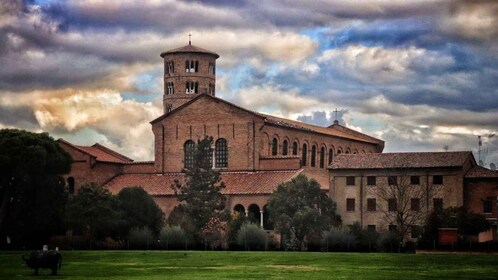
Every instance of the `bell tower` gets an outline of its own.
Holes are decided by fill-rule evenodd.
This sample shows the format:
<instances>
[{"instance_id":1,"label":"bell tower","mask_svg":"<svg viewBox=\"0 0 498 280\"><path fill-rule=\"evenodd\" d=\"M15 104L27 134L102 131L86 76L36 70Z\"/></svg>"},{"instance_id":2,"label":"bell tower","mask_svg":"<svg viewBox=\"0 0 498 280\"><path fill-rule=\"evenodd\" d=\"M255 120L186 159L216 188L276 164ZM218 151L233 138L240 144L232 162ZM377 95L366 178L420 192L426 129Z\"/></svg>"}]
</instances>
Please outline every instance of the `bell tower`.
<instances>
[{"instance_id":1,"label":"bell tower","mask_svg":"<svg viewBox=\"0 0 498 280\"><path fill-rule=\"evenodd\" d=\"M199 94L207 94L215 96L216 70L216 60L220 55L192 45L189 38L189 44L185 46L163 52L161 56L164 60L164 85L163 106L165 114L180 106Z\"/></svg>"}]
</instances>

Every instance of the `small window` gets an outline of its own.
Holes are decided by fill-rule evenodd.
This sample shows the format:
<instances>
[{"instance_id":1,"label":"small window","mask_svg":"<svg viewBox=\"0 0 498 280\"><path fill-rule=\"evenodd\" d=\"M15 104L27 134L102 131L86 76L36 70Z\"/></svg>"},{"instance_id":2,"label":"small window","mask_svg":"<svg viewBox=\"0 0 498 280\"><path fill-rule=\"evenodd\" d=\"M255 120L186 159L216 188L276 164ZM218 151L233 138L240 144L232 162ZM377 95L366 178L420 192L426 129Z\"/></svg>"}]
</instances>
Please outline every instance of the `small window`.
<instances>
[{"instance_id":1,"label":"small window","mask_svg":"<svg viewBox=\"0 0 498 280\"><path fill-rule=\"evenodd\" d=\"M278 153L278 142L277 138L273 138L272 143L272 156L276 156Z\"/></svg>"},{"instance_id":2,"label":"small window","mask_svg":"<svg viewBox=\"0 0 498 280\"><path fill-rule=\"evenodd\" d=\"M167 85L167 94L169 95L173 95L174 93L174 83L172 82L168 82Z\"/></svg>"},{"instance_id":3,"label":"small window","mask_svg":"<svg viewBox=\"0 0 498 280\"><path fill-rule=\"evenodd\" d=\"M420 176L411 176L410 179L410 184L413 185L420 185Z\"/></svg>"},{"instance_id":4,"label":"small window","mask_svg":"<svg viewBox=\"0 0 498 280\"><path fill-rule=\"evenodd\" d=\"M165 106L165 110L167 113L171 112L173 108L172 109L172 104L170 103L166 103Z\"/></svg>"},{"instance_id":5,"label":"small window","mask_svg":"<svg viewBox=\"0 0 498 280\"><path fill-rule=\"evenodd\" d=\"M397 211L397 203L396 199L392 198L391 197L388 201L388 211L393 212Z\"/></svg>"},{"instance_id":6,"label":"small window","mask_svg":"<svg viewBox=\"0 0 498 280\"><path fill-rule=\"evenodd\" d=\"M441 198L433 198L433 207L435 211L439 211L443 210L443 199Z\"/></svg>"},{"instance_id":7,"label":"small window","mask_svg":"<svg viewBox=\"0 0 498 280\"><path fill-rule=\"evenodd\" d=\"M375 232L376 230L376 225L368 225L367 228L368 231L371 232Z\"/></svg>"},{"instance_id":8,"label":"small window","mask_svg":"<svg viewBox=\"0 0 498 280\"><path fill-rule=\"evenodd\" d=\"M332 148L329 149L329 153L328 164L330 165L333 161L334 153Z\"/></svg>"},{"instance_id":9,"label":"small window","mask_svg":"<svg viewBox=\"0 0 498 280\"><path fill-rule=\"evenodd\" d=\"M350 198L346 199L346 207L347 209L345 210L352 212L350 211L355 211L355 199L353 198Z\"/></svg>"},{"instance_id":10,"label":"small window","mask_svg":"<svg viewBox=\"0 0 498 280\"><path fill-rule=\"evenodd\" d=\"M215 75L215 70L214 63L210 62L208 68L208 73L211 74Z\"/></svg>"},{"instance_id":11,"label":"small window","mask_svg":"<svg viewBox=\"0 0 498 280\"><path fill-rule=\"evenodd\" d=\"M390 224L388 227L389 232L396 232L397 230L397 226L393 224Z\"/></svg>"},{"instance_id":12,"label":"small window","mask_svg":"<svg viewBox=\"0 0 498 280\"><path fill-rule=\"evenodd\" d=\"M323 147L321 147L320 152L319 164L320 168L324 168L325 162L324 164L325 158L325 148Z\"/></svg>"},{"instance_id":13,"label":"small window","mask_svg":"<svg viewBox=\"0 0 498 280\"><path fill-rule=\"evenodd\" d=\"M388 176L388 184L391 185L397 185L397 176Z\"/></svg>"},{"instance_id":14,"label":"small window","mask_svg":"<svg viewBox=\"0 0 498 280\"><path fill-rule=\"evenodd\" d=\"M312 146L311 155L311 167L315 167L316 165L316 151L317 153L316 146L314 145Z\"/></svg>"},{"instance_id":15,"label":"small window","mask_svg":"<svg viewBox=\"0 0 498 280\"><path fill-rule=\"evenodd\" d=\"M288 141L286 140L284 140L282 146L282 155L287 156L288 154Z\"/></svg>"},{"instance_id":16,"label":"small window","mask_svg":"<svg viewBox=\"0 0 498 280\"><path fill-rule=\"evenodd\" d=\"M376 184L376 177L374 176L367 176L367 185L371 186L375 186Z\"/></svg>"},{"instance_id":17,"label":"small window","mask_svg":"<svg viewBox=\"0 0 498 280\"><path fill-rule=\"evenodd\" d=\"M342 154L342 150L340 149L338 149L337 154L338 155Z\"/></svg>"},{"instance_id":18,"label":"small window","mask_svg":"<svg viewBox=\"0 0 498 280\"><path fill-rule=\"evenodd\" d=\"M421 227L418 225L414 225L412 226L411 227L411 238L419 238L421 234Z\"/></svg>"},{"instance_id":19,"label":"small window","mask_svg":"<svg viewBox=\"0 0 498 280\"><path fill-rule=\"evenodd\" d=\"M189 73L194 73L198 72L198 61L191 60L187 60L185 63L186 72Z\"/></svg>"},{"instance_id":20,"label":"small window","mask_svg":"<svg viewBox=\"0 0 498 280\"><path fill-rule=\"evenodd\" d=\"M165 74L173 74L174 72L174 62L172 61L166 61L165 64Z\"/></svg>"},{"instance_id":21,"label":"small window","mask_svg":"<svg viewBox=\"0 0 498 280\"><path fill-rule=\"evenodd\" d=\"M372 212L376 211L376 199L374 198L371 198L367 199L367 211L371 211Z\"/></svg>"},{"instance_id":22,"label":"small window","mask_svg":"<svg viewBox=\"0 0 498 280\"><path fill-rule=\"evenodd\" d=\"M434 175L433 178L433 184L436 185L442 185L443 183L443 176L439 175Z\"/></svg>"},{"instance_id":23,"label":"small window","mask_svg":"<svg viewBox=\"0 0 498 280\"><path fill-rule=\"evenodd\" d=\"M212 84L210 83L208 87L209 87L208 90L209 90L208 94L212 96L214 96L215 92L215 88L214 84Z\"/></svg>"},{"instance_id":24,"label":"small window","mask_svg":"<svg viewBox=\"0 0 498 280\"><path fill-rule=\"evenodd\" d=\"M346 179L346 185L350 186L354 186L355 184L355 177L353 176L347 176Z\"/></svg>"},{"instance_id":25,"label":"small window","mask_svg":"<svg viewBox=\"0 0 498 280\"><path fill-rule=\"evenodd\" d=\"M303 144L302 151L302 155L301 164L302 166L306 166L307 164L307 145L305 144Z\"/></svg>"},{"instance_id":26,"label":"small window","mask_svg":"<svg viewBox=\"0 0 498 280\"><path fill-rule=\"evenodd\" d=\"M488 199L487 200L483 200L483 213L488 213L486 214L492 213L492 200Z\"/></svg>"},{"instance_id":27,"label":"small window","mask_svg":"<svg viewBox=\"0 0 498 280\"><path fill-rule=\"evenodd\" d=\"M292 155L296 155L294 156L298 155L298 143L296 142L293 143L292 151Z\"/></svg>"},{"instance_id":28,"label":"small window","mask_svg":"<svg viewBox=\"0 0 498 280\"><path fill-rule=\"evenodd\" d=\"M418 198L411 198L411 211L420 211L420 199Z\"/></svg>"}]
</instances>

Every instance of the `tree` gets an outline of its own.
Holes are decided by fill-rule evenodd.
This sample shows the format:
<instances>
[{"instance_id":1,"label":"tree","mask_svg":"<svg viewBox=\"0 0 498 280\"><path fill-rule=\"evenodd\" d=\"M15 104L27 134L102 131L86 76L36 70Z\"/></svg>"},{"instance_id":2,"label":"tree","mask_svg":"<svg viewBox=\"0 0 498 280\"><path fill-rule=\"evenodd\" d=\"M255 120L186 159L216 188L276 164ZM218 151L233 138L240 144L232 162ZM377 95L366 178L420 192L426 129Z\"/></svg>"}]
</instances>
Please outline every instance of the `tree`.
<instances>
[{"instance_id":1,"label":"tree","mask_svg":"<svg viewBox=\"0 0 498 280\"><path fill-rule=\"evenodd\" d=\"M158 236L164 224L164 214L162 211L149 194L140 187L125 187L118 193L117 198L119 205L121 216L122 214L119 233L121 241L124 241L127 239L132 228L142 229L146 227L151 231L153 235Z\"/></svg>"},{"instance_id":2,"label":"tree","mask_svg":"<svg viewBox=\"0 0 498 280\"><path fill-rule=\"evenodd\" d=\"M407 173L406 169L400 168L395 170L389 169L386 173L386 180L381 181L377 180L376 187L368 189L381 201L377 204L377 208L382 214L382 219L389 225L395 225L394 231L403 243L411 230L415 230L415 227L422 224L429 213L429 208L430 204L440 191L440 187L436 187L429 184L424 185L420 184L420 176L411 176Z\"/></svg>"},{"instance_id":3,"label":"tree","mask_svg":"<svg viewBox=\"0 0 498 280\"><path fill-rule=\"evenodd\" d=\"M198 237L201 230L208 222L212 218L224 208L225 203L225 199L221 192L225 185L221 180L220 173L212 168L212 156L213 152L212 145L213 141L212 137L205 137L204 139L198 140L195 149L193 149L193 163L191 167L183 170L187 181L183 184L177 180L174 187L177 198L182 204L183 211L190 219L192 227L192 235Z\"/></svg>"},{"instance_id":4,"label":"tree","mask_svg":"<svg viewBox=\"0 0 498 280\"><path fill-rule=\"evenodd\" d=\"M67 193L65 189L65 181L61 175L69 173L72 159L47 133L35 133L14 129L1 129L0 134L0 234L5 241L7 235L15 246L40 246L40 244L46 243L51 235L64 230L63 221L63 213L67 198Z\"/></svg>"},{"instance_id":5,"label":"tree","mask_svg":"<svg viewBox=\"0 0 498 280\"><path fill-rule=\"evenodd\" d=\"M77 194L70 198L67 206L66 215L66 220L69 227L73 229L81 232L89 236L91 245L93 241L109 237L115 237L119 234L117 229L122 225L122 220L119 219L124 216L119 210L119 205L117 199L106 189L93 183L81 186Z\"/></svg>"},{"instance_id":6,"label":"tree","mask_svg":"<svg viewBox=\"0 0 498 280\"><path fill-rule=\"evenodd\" d=\"M313 179L309 180L305 175L299 175L291 180L278 186L276 191L271 195L268 201L268 209L270 213L270 219L274 222L276 231L282 234L289 235L297 241L302 250L305 248L304 242L307 237L319 235L333 224L340 224L340 218L336 213L336 205L326 194L320 187L317 181Z\"/></svg>"}]
</instances>

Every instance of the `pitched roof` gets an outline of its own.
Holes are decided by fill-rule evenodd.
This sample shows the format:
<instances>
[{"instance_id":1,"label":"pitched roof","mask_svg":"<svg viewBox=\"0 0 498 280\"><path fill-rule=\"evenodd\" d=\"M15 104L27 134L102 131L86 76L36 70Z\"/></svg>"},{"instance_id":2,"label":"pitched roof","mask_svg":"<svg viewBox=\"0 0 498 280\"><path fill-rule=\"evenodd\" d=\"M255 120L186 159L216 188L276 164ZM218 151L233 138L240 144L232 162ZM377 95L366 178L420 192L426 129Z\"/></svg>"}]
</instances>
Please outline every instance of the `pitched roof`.
<instances>
[{"instance_id":1,"label":"pitched roof","mask_svg":"<svg viewBox=\"0 0 498 280\"><path fill-rule=\"evenodd\" d=\"M195 101L204 97L213 99L244 111L250 114L261 118L265 122L271 124L289 128L333 136L343 138L376 144L382 147L384 146L384 141L353 130L340 125L339 124L328 127L324 127L278 117L252 111L239 106L222 99L206 94L200 94L173 110L149 122L153 124L175 113L188 106Z\"/></svg>"},{"instance_id":2,"label":"pitched roof","mask_svg":"<svg viewBox=\"0 0 498 280\"><path fill-rule=\"evenodd\" d=\"M481 166L475 166L469 170L465 176L467 178L498 178L498 171L494 170L491 170Z\"/></svg>"},{"instance_id":3,"label":"pitched roof","mask_svg":"<svg viewBox=\"0 0 498 280\"><path fill-rule=\"evenodd\" d=\"M194 46L190 44L185 46L173 49L163 52L162 52L160 56L163 57L169 54L182 53L200 53L212 55L216 57L217 58L219 58L219 55L215 53L199 47Z\"/></svg>"},{"instance_id":4,"label":"pitched roof","mask_svg":"<svg viewBox=\"0 0 498 280\"><path fill-rule=\"evenodd\" d=\"M102 145L97 143L91 146L83 146L75 145L61 138L57 140L57 141L65 144L79 151L89 155L93 157L98 161L102 162L121 163L132 163L133 160L121 154Z\"/></svg>"},{"instance_id":5,"label":"pitched roof","mask_svg":"<svg viewBox=\"0 0 498 280\"><path fill-rule=\"evenodd\" d=\"M302 170L294 170L290 171L271 171L249 172L221 172L221 178L226 186L222 191L223 194L271 194L276 188L280 184L288 181L299 174ZM186 179L183 173L168 173L166 174L127 174L119 175L104 186L113 193L117 193L126 186L141 186L145 191L151 195L174 195L174 191L173 187L176 179L181 182Z\"/></svg>"},{"instance_id":6,"label":"pitched roof","mask_svg":"<svg viewBox=\"0 0 498 280\"><path fill-rule=\"evenodd\" d=\"M420 152L398 153L349 154L342 154L335 157L334 162L328 167L331 169L374 169L397 168L423 168L446 167L461 167L469 158L473 159L472 152L468 151L462 152Z\"/></svg>"}]
</instances>

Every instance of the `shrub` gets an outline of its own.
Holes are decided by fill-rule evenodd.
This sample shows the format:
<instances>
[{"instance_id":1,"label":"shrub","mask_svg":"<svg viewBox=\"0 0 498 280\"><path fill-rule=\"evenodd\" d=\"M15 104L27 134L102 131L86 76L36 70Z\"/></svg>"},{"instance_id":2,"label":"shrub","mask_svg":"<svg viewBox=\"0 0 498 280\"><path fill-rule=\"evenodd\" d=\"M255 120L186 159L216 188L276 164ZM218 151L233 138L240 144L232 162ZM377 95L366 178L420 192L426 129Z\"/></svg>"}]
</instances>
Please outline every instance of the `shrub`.
<instances>
[{"instance_id":1,"label":"shrub","mask_svg":"<svg viewBox=\"0 0 498 280\"><path fill-rule=\"evenodd\" d=\"M237 244L241 247L247 250L261 250L265 249L266 237L266 232L258 226L254 224L248 223L244 223L241 227L238 233L237 238Z\"/></svg>"},{"instance_id":2,"label":"shrub","mask_svg":"<svg viewBox=\"0 0 498 280\"><path fill-rule=\"evenodd\" d=\"M380 251L387 252L392 252L392 253L396 252L400 252L400 240L397 234L392 232L388 232L388 233L381 234L379 237L378 243L378 247Z\"/></svg>"},{"instance_id":3,"label":"shrub","mask_svg":"<svg viewBox=\"0 0 498 280\"><path fill-rule=\"evenodd\" d=\"M129 238L129 247L133 249L147 249L147 250L155 245L155 239L152 232L149 228L146 227L142 229L134 228L130 231Z\"/></svg>"},{"instance_id":4,"label":"shrub","mask_svg":"<svg viewBox=\"0 0 498 280\"><path fill-rule=\"evenodd\" d=\"M179 226L167 226L162 229L160 235L160 239L161 247L167 249L165 250L172 249L176 250L185 248L185 244L186 242L190 243L186 234L184 230Z\"/></svg>"},{"instance_id":5,"label":"shrub","mask_svg":"<svg viewBox=\"0 0 498 280\"><path fill-rule=\"evenodd\" d=\"M348 231L343 228L332 228L329 230L324 232L322 236L322 245L325 250L330 251L344 251L342 252L354 250L356 247L356 240Z\"/></svg>"}]
</instances>

